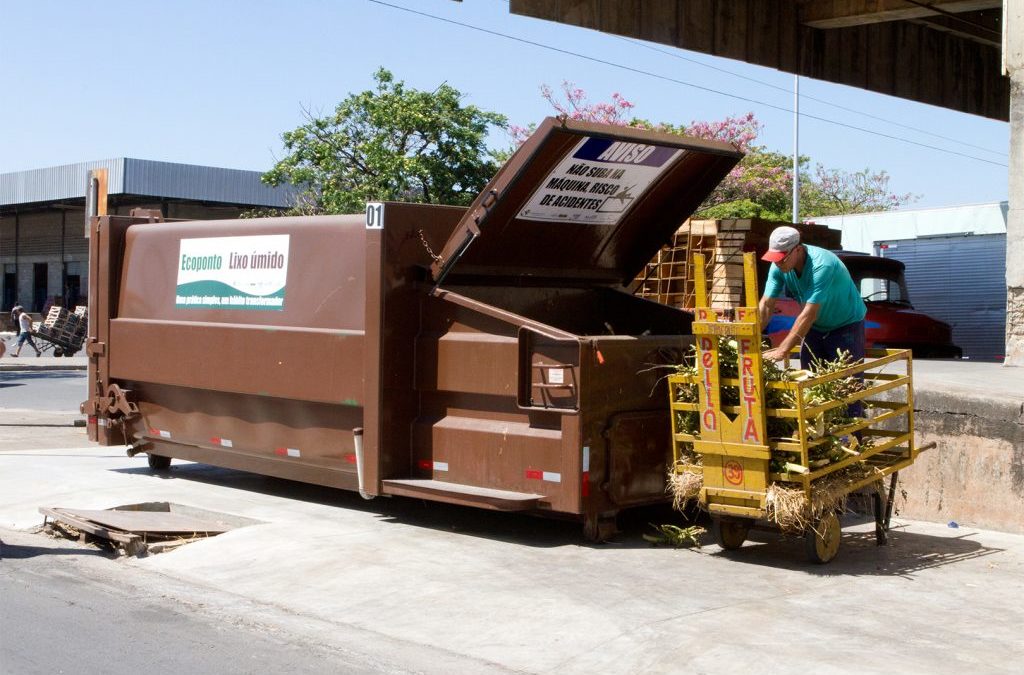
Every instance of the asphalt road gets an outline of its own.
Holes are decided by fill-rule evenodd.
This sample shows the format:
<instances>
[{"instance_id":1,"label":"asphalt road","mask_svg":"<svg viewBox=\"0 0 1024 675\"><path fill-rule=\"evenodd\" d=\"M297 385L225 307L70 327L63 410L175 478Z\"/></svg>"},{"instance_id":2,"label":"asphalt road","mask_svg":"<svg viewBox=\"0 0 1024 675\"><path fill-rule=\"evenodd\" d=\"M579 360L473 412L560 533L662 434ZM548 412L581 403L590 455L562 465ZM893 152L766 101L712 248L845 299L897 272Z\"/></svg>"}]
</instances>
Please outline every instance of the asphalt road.
<instances>
[{"instance_id":1,"label":"asphalt road","mask_svg":"<svg viewBox=\"0 0 1024 675\"><path fill-rule=\"evenodd\" d=\"M50 675L59 673L119 675L201 673L236 674L263 673L374 673L395 671L343 651L309 643L300 637L235 616L220 615L206 607L201 596L182 597L173 589L150 585L155 579L140 579L136 570L129 575L95 551L71 543L18 532L0 531L0 672L4 675Z\"/></svg>"},{"instance_id":2,"label":"asphalt road","mask_svg":"<svg viewBox=\"0 0 1024 675\"><path fill-rule=\"evenodd\" d=\"M35 534L0 529L0 675L23 675L65 673L126 675L172 673L372 673L401 671L337 649L311 643L306 639L240 616L237 612L218 613L207 607L202 593L190 588L159 589L166 581L153 575L141 580L135 570L128 576L100 550ZM78 371L0 372L0 452L15 452L23 448L88 446L84 429L71 426L85 393L86 372Z\"/></svg>"},{"instance_id":3,"label":"asphalt road","mask_svg":"<svg viewBox=\"0 0 1024 675\"><path fill-rule=\"evenodd\" d=\"M9 409L78 412L80 403L87 397L86 381L87 377L86 371L78 370L48 370L44 371L0 371L0 409Z\"/></svg>"}]
</instances>

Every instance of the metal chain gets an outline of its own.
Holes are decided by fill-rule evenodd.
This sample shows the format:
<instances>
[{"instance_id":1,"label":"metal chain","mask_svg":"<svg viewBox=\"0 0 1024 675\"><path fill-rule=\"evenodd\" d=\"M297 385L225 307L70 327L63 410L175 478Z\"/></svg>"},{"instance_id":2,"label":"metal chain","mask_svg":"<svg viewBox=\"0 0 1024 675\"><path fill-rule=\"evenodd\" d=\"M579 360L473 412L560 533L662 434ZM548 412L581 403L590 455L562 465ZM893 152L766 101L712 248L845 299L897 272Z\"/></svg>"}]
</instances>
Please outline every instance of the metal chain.
<instances>
[{"instance_id":1,"label":"metal chain","mask_svg":"<svg viewBox=\"0 0 1024 675\"><path fill-rule=\"evenodd\" d=\"M425 237L423 230L421 228L418 232L420 239L427 253L436 264L443 264L444 260L442 256L435 254Z\"/></svg>"}]
</instances>

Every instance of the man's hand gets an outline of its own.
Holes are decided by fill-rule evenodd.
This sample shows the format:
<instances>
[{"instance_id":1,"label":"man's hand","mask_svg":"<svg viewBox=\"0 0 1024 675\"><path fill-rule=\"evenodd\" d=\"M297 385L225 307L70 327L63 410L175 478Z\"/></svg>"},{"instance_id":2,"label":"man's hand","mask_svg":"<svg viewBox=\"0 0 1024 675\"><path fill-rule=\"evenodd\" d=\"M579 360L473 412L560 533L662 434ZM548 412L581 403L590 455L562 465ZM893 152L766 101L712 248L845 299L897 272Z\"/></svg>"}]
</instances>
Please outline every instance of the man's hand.
<instances>
[{"instance_id":1,"label":"man's hand","mask_svg":"<svg viewBox=\"0 0 1024 675\"><path fill-rule=\"evenodd\" d=\"M763 352L762 356L765 360L776 361L783 361L790 358L790 351L782 348L774 348L767 351Z\"/></svg>"}]
</instances>

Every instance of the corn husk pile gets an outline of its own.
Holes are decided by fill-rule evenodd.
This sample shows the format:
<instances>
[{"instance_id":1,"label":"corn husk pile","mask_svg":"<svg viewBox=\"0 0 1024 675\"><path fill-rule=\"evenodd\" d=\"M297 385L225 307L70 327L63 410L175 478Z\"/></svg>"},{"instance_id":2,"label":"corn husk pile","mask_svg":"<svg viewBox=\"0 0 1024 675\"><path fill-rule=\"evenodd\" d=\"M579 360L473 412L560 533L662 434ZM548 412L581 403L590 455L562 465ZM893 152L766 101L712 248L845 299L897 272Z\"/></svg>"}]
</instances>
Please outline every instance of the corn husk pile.
<instances>
[{"instance_id":1,"label":"corn husk pile","mask_svg":"<svg viewBox=\"0 0 1024 675\"><path fill-rule=\"evenodd\" d=\"M667 491L673 496L673 508L682 511L687 501L698 497L703 484L703 474L685 469L680 471L670 470L668 474Z\"/></svg>"},{"instance_id":2,"label":"corn husk pile","mask_svg":"<svg viewBox=\"0 0 1024 675\"><path fill-rule=\"evenodd\" d=\"M807 473L859 454L872 443L870 438L859 440L851 435L837 436L833 432L854 422L846 406L838 406L805 420L809 441L822 441L810 451L809 466L801 466L799 453L773 450L769 470L774 473ZM867 476L863 472L875 470L855 464L818 480L813 485L813 503L809 503L802 488L774 483L769 491L769 515L782 529L801 529L830 507L838 507L846 493L842 488ZM686 465L700 467L702 459L690 444L682 444L681 451L682 468L670 472L668 488L677 509L698 495L703 485L703 474L686 470ZM840 371L855 364L847 352L837 352L835 360L814 360L811 371L782 369L773 361L761 361L764 382L799 381ZM850 377L811 385L801 390L805 406L810 407L841 400L864 389L863 381ZM719 373L721 378L738 378L738 354L736 340L719 338ZM774 440L798 441L799 427L797 419L769 416L767 420L767 435ZM795 392L766 387L764 406L768 408L796 408ZM699 413L692 411L676 411L676 430L699 437ZM698 401L698 384L676 384L672 393L676 401L693 403ZM738 406L740 402L739 387L723 385L721 389L721 405ZM686 363L676 367L678 373L697 377L696 350L694 346Z\"/></svg>"},{"instance_id":3,"label":"corn husk pile","mask_svg":"<svg viewBox=\"0 0 1024 675\"><path fill-rule=\"evenodd\" d=\"M788 532L804 532L826 513L845 510L851 486L874 474L878 475L879 481L873 484L875 489L883 490L882 476L878 470L873 467L861 464L855 464L820 478L812 483L810 500L802 487L797 485L775 482L769 485L766 495L766 508L767 518L782 530Z\"/></svg>"}]
</instances>

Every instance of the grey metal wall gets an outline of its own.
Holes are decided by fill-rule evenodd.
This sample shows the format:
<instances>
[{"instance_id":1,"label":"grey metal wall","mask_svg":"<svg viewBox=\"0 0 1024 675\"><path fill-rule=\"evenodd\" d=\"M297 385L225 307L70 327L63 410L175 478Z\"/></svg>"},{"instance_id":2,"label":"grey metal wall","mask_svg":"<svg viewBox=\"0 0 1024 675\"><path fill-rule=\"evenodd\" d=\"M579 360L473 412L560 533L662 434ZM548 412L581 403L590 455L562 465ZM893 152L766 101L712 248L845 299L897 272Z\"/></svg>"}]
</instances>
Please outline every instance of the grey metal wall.
<instances>
[{"instance_id":1,"label":"grey metal wall","mask_svg":"<svg viewBox=\"0 0 1024 675\"><path fill-rule=\"evenodd\" d=\"M953 328L953 342L962 348L965 359L990 361L1002 360L1004 352L1006 309L1005 255L1006 234L986 234L982 235L948 235L876 242L876 254L905 262L908 293L915 308L950 324Z\"/></svg>"}]
</instances>

